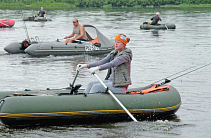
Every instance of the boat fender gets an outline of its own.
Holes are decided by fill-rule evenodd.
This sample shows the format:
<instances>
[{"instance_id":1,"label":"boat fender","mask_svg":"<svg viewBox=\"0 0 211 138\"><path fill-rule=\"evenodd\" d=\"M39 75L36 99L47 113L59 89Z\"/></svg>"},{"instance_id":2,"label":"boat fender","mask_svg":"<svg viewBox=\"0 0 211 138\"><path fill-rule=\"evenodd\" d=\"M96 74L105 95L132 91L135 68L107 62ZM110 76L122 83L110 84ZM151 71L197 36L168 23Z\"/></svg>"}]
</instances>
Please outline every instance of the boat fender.
<instances>
[{"instance_id":1,"label":"boat fender","mask_svg":"<svg viewBox=\"0 0 211 138\"><path fill-rule=\"evenodd\" d=\"M21 45L23 50L24 50L30 45L28 41L24 40L25 41L22 41Z\"/></svg>"},{"instance_id":2,"label":"boat fender","mask_svg":"<svg viewBox=\"0 0 211 138\"><path fill-rule=\"evenodd\" d=\"M170 87L170 85L168 85L160 87L158 86L160 85L156 84L151 87L147 89L139 91L130 91L130 94L144 94L155 93L165 91L169 91Z\"/></svg>"}]
</instances>

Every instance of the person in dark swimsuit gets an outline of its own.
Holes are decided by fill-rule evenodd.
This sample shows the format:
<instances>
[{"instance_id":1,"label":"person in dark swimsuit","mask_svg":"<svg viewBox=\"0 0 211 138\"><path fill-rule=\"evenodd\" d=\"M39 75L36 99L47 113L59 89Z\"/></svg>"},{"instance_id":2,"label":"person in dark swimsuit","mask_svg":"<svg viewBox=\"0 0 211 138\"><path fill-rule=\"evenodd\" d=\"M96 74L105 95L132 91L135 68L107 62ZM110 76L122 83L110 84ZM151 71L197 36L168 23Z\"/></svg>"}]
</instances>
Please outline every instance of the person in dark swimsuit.
<instances>
[{"instance_id":1,"label":"person in dark swimsuit","mask_svg":"<svg viewBox=\"0 0 211 138\"><path fill-rule=\"evenodd\" d=\"M43 7L41 7L41 9L37 15L37 16L42 17L46 17L46 14L44 10L43 11Z\"/></svg>"},{"instance_id":2,"label":"person in dark swimsuit","mask_svg":"<svg viewBox=\"0 0 211 138\"><path fill-rule=\"evenodd\" d=\"M162 21L161 17L160 19L160 14L158 13L156 13L156 16L152 17L151 20L152 20L151 25L157 25L159 21Z\"/></svg>"}]
</instances>

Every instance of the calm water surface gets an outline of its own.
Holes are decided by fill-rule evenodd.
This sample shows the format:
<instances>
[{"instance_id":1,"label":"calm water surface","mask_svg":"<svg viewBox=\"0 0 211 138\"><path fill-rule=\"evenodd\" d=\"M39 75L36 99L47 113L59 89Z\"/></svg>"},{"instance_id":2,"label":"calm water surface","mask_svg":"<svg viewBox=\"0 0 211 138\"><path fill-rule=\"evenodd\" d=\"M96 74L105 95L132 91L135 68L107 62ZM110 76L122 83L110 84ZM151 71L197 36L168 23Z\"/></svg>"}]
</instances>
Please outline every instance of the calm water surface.
<instances>
[{"instance_id":1,"label":"calm water surface","mask_svg":"<svg viewBox=\"0 0 211 138\"><path fill-rule=\"evenodd\" d=\"M211 62L210 58L211 50L210 44L211 32L210 22L211 14L210 8L197 8L179 9L152 9L106 10L76 10L64 11L60 10L52 11L47 11L48 17L52 19L52 22L25 22L30 37L38 36L41 41L54 41L58 38L62 38L72 32L72 18L77 17L82 24L90 24L95 26L106 36L110 39L114 39L117 34L122 33L126 34L131 40L127 47L133 51L132 74L133 87L144 86L152 83L173 74L189 68L194 69L201 67ZM18 129L8 128L0 123L0 137L17 137L15 138L30 137L36 138L43 137L90 137L142 137L161 138L165 137L176 138L196 138L200 137L207 138L211 137L210 113L211 99L210 93L211 87L211 83L210 65L173 80L170 84L177 88L180 93L182 100L182 105L176 114L176 118L170 119L166 122L159 121L141 121L137 123L132 122L125 122L102 124L58 126ZM106 55L96 56L81 55L79 56L52 56L35 58L25 54L19 54L11 55L6 53L3 48L12 42L21 42L26 36L24 25L21 19L20 12L16 10L0 10L0 19L13 19L17 22L13 28L0 28L0 87L1 91L10 90L38 89L55 88L65 88L71 83L74 77L76 65L81 62L89 63L100 59ZM177 28L174 30L140 30L139 27L142 22L147 21L159 10L164 23L171 22L176 24ZM78 75L76 83L81 83L85 89L88 82L97 79L85 70ZM32 10L23 10L24 16L30 16L38 12ZM98 72L99 77L103 79L107 71ZM171 79L191 70L189 70L168 78Z\"/></svg>"}]
</instances>

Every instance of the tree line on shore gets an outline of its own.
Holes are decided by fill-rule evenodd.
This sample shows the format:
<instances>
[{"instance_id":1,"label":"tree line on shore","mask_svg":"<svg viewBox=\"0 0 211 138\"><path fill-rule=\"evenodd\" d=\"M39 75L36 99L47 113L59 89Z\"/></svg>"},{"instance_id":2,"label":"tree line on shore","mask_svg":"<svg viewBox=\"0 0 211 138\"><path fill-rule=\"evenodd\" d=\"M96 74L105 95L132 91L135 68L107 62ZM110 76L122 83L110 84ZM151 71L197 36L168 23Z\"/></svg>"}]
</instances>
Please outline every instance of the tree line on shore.
<instances>
[{"instance_id":1,"label":"tree line on shore","mask_svg":"<svg viewBox=\"0 0 211 138\"><path fill-rule=\"evenodd\" d=\"M111 7L134 7L138 5L138 6L145 7L152 6L156 7L168 5L172 5L189 4L197 5L202 4L211 4L211 0L0 0L1 3L15 3L20 2L20 3L28 5L38 3L47 3L56 4L58 3L69 4L73 5L77 7L102 7L106 5L111 5Z\"/></svg>"}]
</instances>

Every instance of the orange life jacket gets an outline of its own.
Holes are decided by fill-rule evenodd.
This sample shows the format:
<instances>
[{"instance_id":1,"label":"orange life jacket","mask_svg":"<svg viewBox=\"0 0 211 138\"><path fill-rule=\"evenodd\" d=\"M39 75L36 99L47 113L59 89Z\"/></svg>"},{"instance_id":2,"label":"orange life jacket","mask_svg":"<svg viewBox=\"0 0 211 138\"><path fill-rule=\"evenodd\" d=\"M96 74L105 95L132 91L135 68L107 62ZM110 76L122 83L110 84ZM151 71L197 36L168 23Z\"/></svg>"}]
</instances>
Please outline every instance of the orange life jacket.
<instances>
[{"instance_id":1,"label":"orange life jacket","mask_svg":"<svg viewBox=\"0 0 211 138\"><path fill-rule=\"evenodd\" d=\"M153 86L147 89L139 91L129 91L130 94L143 94L154 93L164 91L169 91L170 87L170 85L167 85L159 87L158 84L154 84Z\"/></svg>"},{"instance_id":2,"label":"orange life jacket","mask_svg":"<svg viewBox=\"0 0 211 138\"><path fill-rule=\"evenodd\" d=\"M97 37L92 41L90 42L92 43L99 43L98 37Z\"/></svg>"}]
</instances>

